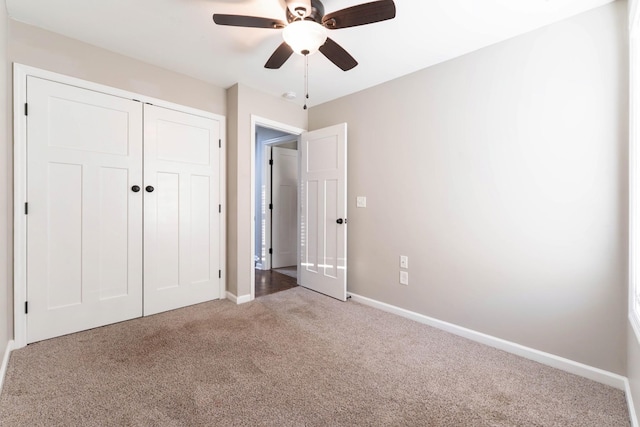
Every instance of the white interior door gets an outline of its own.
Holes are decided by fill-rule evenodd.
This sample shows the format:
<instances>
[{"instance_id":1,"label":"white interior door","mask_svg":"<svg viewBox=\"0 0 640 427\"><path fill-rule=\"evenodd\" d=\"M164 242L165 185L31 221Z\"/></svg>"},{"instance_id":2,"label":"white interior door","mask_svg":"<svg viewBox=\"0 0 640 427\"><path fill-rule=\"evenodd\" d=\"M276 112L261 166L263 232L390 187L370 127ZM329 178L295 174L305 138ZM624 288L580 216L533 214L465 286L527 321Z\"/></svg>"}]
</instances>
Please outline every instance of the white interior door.
<instances>
[{"instance_id":1,"label":"white interior door","mask_svg":"<svg viewBox=\"0 0 640 427\"><path fill-rule=\"evenodd\" d=\"M272 147L272 163L271 200L273 208L271 212L272 218L271 249L272 247L271 268L278 268L297 265L297 205L298 169L298 151L293 149Z\"/></svg>"},{"instance_id":2,"label":"white interior door","mask_svg":"<svg viewBox=\"0 0 640 427\"><path fill-rule=\"evenodd\" d=\"M302 134L299 148L301 155L300 166L301 170L300 193L301 206L300 225L300 241L301 249L298 282L303 286L344 301L346 300L347 232L346 174L347 170L347 125L344 123L319 130Z\"/></svg>"},{"instance_id":3,"label":"white interior door","mask_svg":"<svg viewBox=\"0 0 640 427\"><path fill-rule=\"evenodd\" d=\"M141 316L142 312L142 193L130 191L134 185L142 186L142 103L33 77L27 77L28 114L27 119L27 198L28 204L27 227L27 343Z\"/></svg>"},{"instance_id":4,"label":"white interior door","mask_svg":"<svg viewBox=\"0 0 640 427\"><path fill-rule=\"evenodd\" d=\"M220 122L212 119L145 104L144 113L145 139L145 165L144 178L145 202L144 225L144 314L148 315L218 298L220 297L220 192L219 174L220 166Z\"/></svg>"}]
</instances>

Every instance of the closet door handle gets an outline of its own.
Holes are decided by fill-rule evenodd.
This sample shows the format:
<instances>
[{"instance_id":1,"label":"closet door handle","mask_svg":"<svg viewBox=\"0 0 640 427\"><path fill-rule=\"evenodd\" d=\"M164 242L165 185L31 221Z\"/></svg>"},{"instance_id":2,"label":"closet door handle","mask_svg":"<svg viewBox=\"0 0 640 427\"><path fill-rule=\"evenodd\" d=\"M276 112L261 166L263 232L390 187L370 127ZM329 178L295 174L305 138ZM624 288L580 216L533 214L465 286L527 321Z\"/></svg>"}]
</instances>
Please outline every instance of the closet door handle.
<instances>
[{"instance_id":1,"label":"closet door handle","mask_svg":"<svg viewBox=\"0 0 640 427\"><path fill-rule=\"evenodd\" d=\"M137 185L135 185L131 187L131 190L136 193L140 191L141 188Z\"/></svg>"},{"instance_id":2,"label":"closet door handle","mask_svg":"<svg viewBox=\"0 0 640 427\"><path fill-rule=\"evenodd\" d=\"M149 185L150 186L146 186L145 190L150 193L154 191L154 187Z\"/></svg>"}]
</instances>

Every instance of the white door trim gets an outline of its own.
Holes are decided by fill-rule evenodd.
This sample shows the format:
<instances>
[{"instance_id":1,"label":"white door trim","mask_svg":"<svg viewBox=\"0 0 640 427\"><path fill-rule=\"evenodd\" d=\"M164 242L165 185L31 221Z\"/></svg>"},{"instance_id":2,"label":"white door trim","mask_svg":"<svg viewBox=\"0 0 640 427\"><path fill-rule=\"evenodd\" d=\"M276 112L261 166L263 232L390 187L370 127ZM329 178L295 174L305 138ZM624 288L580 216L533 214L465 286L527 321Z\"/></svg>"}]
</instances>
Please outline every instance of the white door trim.
<instances>
[{"instance_id":1,"label":"white door trim","mask_svg":"<svg viewBox=\"0 0 640 427\"><path fill-rule=\"evenodd\" d=\"M26 237L27 227L24 209L27 196L26 118L25 113L27 76L32 76L128 99L134 99L162 107L217 120L221 122L220 182L220 194L222 206L226 208L226 118L220 115L119 89L21 64L13 63L14 160L13 166L14 170L14 338L15 348L21 348L27 345L27 317L25 313L26 290ZM220 266L226 265L226 209L222 208L220 227ZM220 285L220 294L222 299L226 294L226 273L223 269Z\"/></svg>"},{"instance_id":2,"label":"white door trim","mask_svg":"<svg viewBox=\"0 0 640 427\"><path fill-rule=\"evenodd\" d=\"M250 276L250 301L255 300L255 272L254 263L256 231L255 226L255 212L256 178L255 174L256 154L256 127L259 126L281 131L289 133L293 135L299 135L307 130L278 122L252 114L251 119L250 164L251 177L250 212L251 217L250 226L250 253L246 255L251 267Z\"/></svg>"}]
</instances>

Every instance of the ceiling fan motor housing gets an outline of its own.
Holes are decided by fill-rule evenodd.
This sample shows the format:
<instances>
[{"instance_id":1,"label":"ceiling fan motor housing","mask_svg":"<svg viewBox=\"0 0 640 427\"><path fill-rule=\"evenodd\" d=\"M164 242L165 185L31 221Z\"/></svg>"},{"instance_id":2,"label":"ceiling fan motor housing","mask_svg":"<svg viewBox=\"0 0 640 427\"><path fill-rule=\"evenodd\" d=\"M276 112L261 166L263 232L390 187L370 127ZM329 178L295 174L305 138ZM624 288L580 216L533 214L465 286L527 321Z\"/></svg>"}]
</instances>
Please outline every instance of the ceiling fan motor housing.
<instances>
[{"instance_id":1,"label":"ceiling fan motor housing","mask_svg":"<svg viewBox=\"0 0 640 427\"><path fill-rule=\"evenodd\" d=\"M306 20L310 20L316 22L320 24L322 23L322 19L324 15L324 5L318 0L311 0L311 12L302 19ZM290 23L297 20L301 19L301 16L294 13L287 6L286 12L287 22ZM306 8L303 6L294 6L294 11L296 7L302 7L306 12Z\"/></svg>"}]
</instances>

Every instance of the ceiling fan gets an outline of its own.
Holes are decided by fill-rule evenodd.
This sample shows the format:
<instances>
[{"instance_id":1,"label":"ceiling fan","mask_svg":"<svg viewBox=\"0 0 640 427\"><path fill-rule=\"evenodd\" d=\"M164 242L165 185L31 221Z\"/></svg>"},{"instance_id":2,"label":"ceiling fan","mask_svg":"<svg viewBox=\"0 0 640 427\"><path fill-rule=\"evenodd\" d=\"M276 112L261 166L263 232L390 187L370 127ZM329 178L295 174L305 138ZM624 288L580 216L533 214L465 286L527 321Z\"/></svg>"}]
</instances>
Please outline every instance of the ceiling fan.
<instances>
[{"instance_id":1,"label":"ceiling fan","mask_svg":"<svg viewBox=\"0 0 640 427\"><path fill-rule=\"evenodd\" d=\"M327 30L332 30L374 23L394 18L396 13L395 5L393 0L379 0L350 7L324 15L324 4L319 0L286 0L286 21L261 17L238 15L214 14L213 19L216 24L221 25L258 28L277 29L284 29L283 34L284 40L267 61L264 67L270 69L278 69L285 63L294 52L305 56L319 51L343 71L347 71L359 64L344 48L327 36Z\"/></svg>"}]
</instances>

